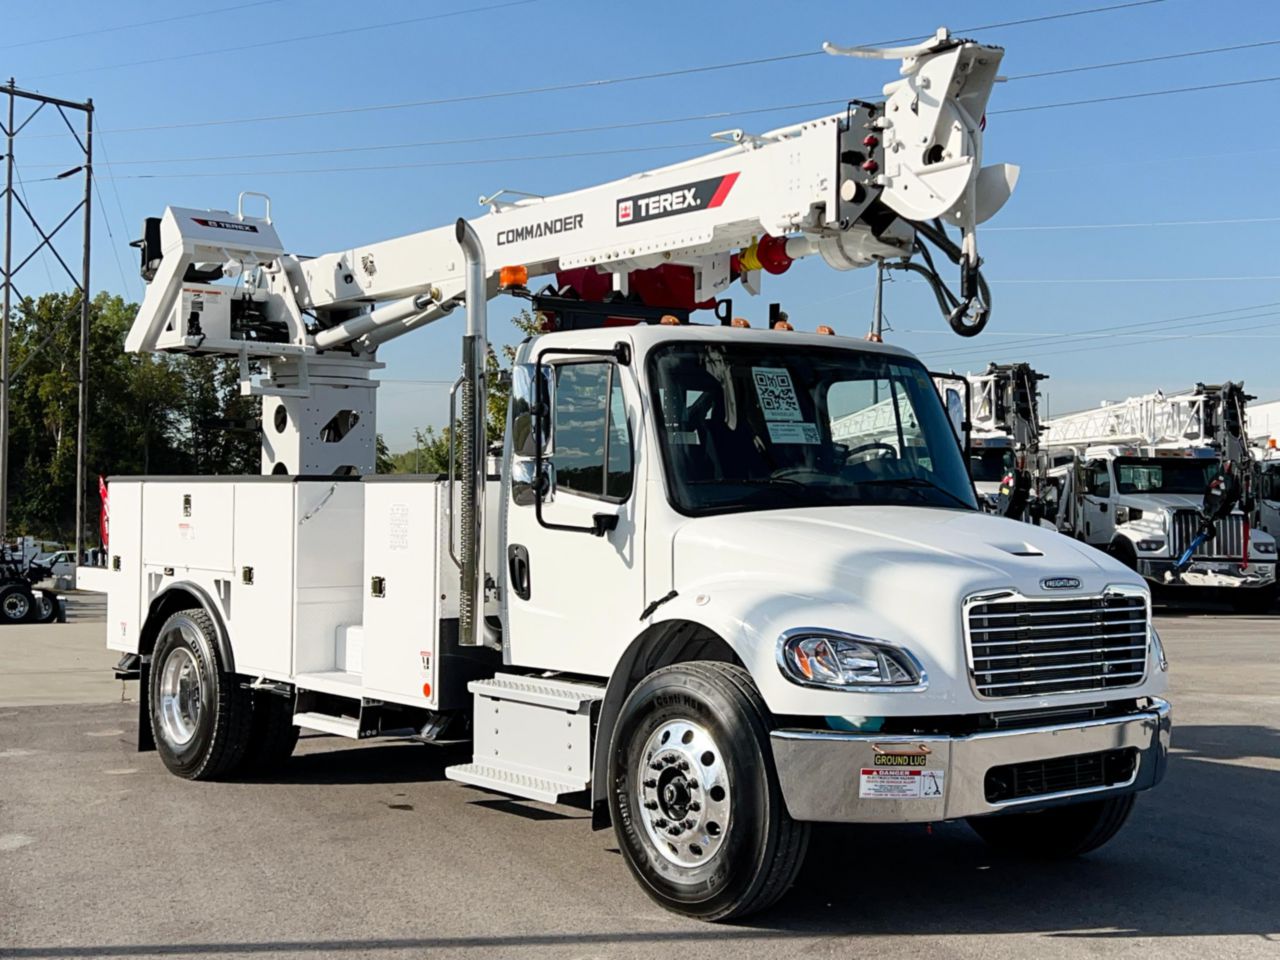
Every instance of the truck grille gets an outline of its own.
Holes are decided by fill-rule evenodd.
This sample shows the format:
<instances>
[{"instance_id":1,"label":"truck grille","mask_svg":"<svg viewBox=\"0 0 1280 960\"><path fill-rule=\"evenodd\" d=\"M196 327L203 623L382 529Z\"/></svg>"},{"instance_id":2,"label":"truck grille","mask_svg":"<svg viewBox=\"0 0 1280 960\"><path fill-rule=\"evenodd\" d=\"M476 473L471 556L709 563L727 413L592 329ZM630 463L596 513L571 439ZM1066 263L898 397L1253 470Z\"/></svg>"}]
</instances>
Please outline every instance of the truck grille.
<instances>
[{"instance_id":1,"label":"truck grille","mask_svg":"<svg viewBox=\"0 0 1280 960\"><path fill-rule=\"evenodd\" d=\"M987 802L994 803L1128 783L1132 780L1136 769L1137 751L1133 747L1113 750L1019 763L990 768L985 777L984 788Z\"/></svg>"},{"instance_id":2,"label":"truck grille","mask_svg":"<svg viewBox=\"0 0 1280 960\"><path fill-rule=\"evenodd\" d=\"M1148 627L1146 603L1143 596L1113 593L1105 596L1047 600L1009 596L975 603L968 611L970 669L979 695L995 698L1103 690L1139 684L1145 674Z\"/></svg>"},{"instance_id":3,"label":"truck grille","mask_svg":"<svg viewBox=\"0 0 1280 960\"><path fill-rule=\"evenodd\" d=\"M1207 542L1194 554L1194 558L1239 558L1243 555L1244 519L1243 514L1236 514L1217 521L1215 536ZM1178 558L1190 543L1199 528L1200 520L1199 514L1193 510L1178 510L1174 512L1171 539L1173 556Z\"/></svg>"}]
</instances>

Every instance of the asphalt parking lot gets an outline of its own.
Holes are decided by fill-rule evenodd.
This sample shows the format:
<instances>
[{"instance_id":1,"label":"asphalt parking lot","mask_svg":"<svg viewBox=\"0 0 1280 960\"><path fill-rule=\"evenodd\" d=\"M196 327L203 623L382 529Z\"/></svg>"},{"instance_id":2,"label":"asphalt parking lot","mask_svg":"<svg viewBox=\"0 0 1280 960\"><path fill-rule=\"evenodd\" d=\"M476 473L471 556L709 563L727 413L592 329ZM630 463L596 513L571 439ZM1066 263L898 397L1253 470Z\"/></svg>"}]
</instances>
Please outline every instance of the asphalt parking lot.
<instances>
[{"instance_id":1,"label":"asphalt parking lot","mask_svg":"<svg viewBox=\"0 0 1280 960\"><path fill-rule=\"evenodd\" d=\"M744 926L709 926L681 920L653 906L629 877L610 833L592 833L584 811L504 800L444 779L443 768L458 757L413 744L308 737L276 776L254 782L194 784L169 776L155 755L135 752L136 710L127 688L102 673L115 658L103 651L100 612L77 601L67 625L0 629L0 957L682 957L711 955L749 957L1089 958L1100 955L1217 958L1280 956L1280 619L1180 612L1157 618L1173 668L1174 751L1166 783L1141 798L1133 820L1109 847L1067 865L1030 863L993 855L962 824L825 830L816 836L802 880L777 908Z\"/></svg>"}]
</instances>

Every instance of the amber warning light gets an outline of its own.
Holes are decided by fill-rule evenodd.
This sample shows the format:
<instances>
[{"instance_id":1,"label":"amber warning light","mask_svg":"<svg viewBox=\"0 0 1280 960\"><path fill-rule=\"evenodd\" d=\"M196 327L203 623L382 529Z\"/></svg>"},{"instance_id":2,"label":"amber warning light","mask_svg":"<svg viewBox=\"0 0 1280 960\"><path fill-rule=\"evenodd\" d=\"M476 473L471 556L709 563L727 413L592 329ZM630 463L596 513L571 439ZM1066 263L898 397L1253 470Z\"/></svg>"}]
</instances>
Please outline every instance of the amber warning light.
<instances>
[{"instance_id":1,"label":"amber warning light","mask_svg":"<svg viewBox=\"0 0 1280 960\"><path fill-rule=\"evenodd\" d=\"M528 269L525 265L518 266L504 266L500 268L499 278L501 289L522 288L527 285L528 277Z\"/></svg>"}]
</instances>

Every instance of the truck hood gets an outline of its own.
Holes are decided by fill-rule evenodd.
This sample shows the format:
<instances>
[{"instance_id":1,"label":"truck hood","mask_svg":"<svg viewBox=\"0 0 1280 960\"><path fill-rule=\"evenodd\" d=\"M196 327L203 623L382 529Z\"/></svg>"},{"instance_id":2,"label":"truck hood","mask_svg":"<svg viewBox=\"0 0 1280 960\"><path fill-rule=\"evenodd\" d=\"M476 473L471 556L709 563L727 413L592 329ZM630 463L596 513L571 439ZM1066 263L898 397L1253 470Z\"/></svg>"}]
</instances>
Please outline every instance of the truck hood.
<instances>
[{"instance_id":1,"label":"truck hood","mask_svg":"<svg viewBox=\"0 0 1280 960\"><path fill-rule=\"evenodd\" d=\"M1203 494L1125 494L1121 493L1116 498L1116 502L1120 505L1137 508L1146 511L1157 511L1171 509L1190 509L1198 511L1203 503Z\"/></svg>"},{"instance_id":2,"label":"truck hood","mask_svg":"<svg viewBox=\"0 0 1280 960\"><path fill-rule=\"evenodd\" d=\"M1081 591L1095 591L1113 582L1142 583L1133 573L1104 554L1052 530L976 512L905 506L854 506L805 508L691 519L678 530L674 542L675 590L685 590L691 582L762 577L827 597L844 596L865 604L900 590L917 601L939 599L947 592L957 602L961 592L1010 587L1029 595L1045 594L1041 579L1068 576L1081 580Z\"/></svg>"},{"instance_id":3,"label":"truck hood","mask_svg":"<svg viewBox=\"0 0 1280 960\"><path fill-rule=\"evenodd\" d=\"M853 506L803 508L690 519L681 524L673 540L673 603L662 608L667 616L698 619L732 640L774 712L868 716L978 712L991 707L976 700L967 678L963 617L966 597L1010 589L1028 597L1096 596L1110 586L1124 585L1146 592L1142 577L1103 553L1055 531L978 512L911 506ZM909 647L931 679L927 693L905 697L807 690L784 680L775 663L777 638L796 628L817 628L876 638ZM1019 700L1017 706L1055 702L1086 702L1092 693Z\"/></svg>"}]
</instances>

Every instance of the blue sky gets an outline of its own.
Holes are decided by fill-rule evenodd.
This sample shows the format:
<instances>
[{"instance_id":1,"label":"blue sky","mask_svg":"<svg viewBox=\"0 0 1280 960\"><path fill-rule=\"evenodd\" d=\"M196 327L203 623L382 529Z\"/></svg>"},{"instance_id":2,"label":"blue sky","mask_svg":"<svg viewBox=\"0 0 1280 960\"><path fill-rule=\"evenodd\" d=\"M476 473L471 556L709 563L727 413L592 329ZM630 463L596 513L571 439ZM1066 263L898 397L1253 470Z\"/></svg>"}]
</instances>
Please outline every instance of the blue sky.
<instances>
[{"instance_id":1,"label":"blue sky","mask_svg":"<svg viewBox=\"0 0 1280 960\"><path fill-rule=\"evenodd\" d=\"M357 6L343 0L211 0L201 16L155 23L205 9L192 3L4 2L0 76L57 96L96 101L100 205L95 197L93 286L141 298L135 253L124 244L168 204L226 209L245 188L270 193L277 227L291 252L313 254L404 234L480 213L476 197L506 187L544 194L574 189L709 151L706 134L732 125L760 131L835 110L816 108L568 136L534 136L547 131L871 95L896 74L894 65L823 56L596 88L412 108L325 114L353 107L516 90L817 50L822 42L864 43L1107 5L1115 0L964 3L772 2L610 4L580 0L537 0L498 7L502 0L371 0ZM1272 82L1108 103L1002 113L1014 108L1280 76L1280 45L1175 60L1012 81L996 88L990 106L985 159L1018 163L1024 169L1015 197L979 237L996 308L986 334L970 341L951 334L923 287L898 280L886 290L889 339L916 351L937 369L979 370L989 360L1029 360L1052 378L1044 385L1051 414L1154 389L1241 378L1261 399L1280 399L1280 178L1280 83ZM1007 49L1002 72L1009 76L1280 39L1280 5L1259 0L1165 0L1102 14L972 32ZM444 421L446 386L458 370L460 316L383 347L387 383L380 391L380 425L395 449L411 446L412 428ZM762 323L770 301L781 301L799 329L828 323L846 335L866 332L871 308L873 271L836 273L814 258L767 282L762 298L734 292L735 312ZM54 113L34 120L16 150L29 201L54 223L77 198L76 181L43 181L76 161ZM19 277L24 294L64 288L55 264L37 259ZM325 116L223 125L211 121L298 113ZM475 139L463 144L347 151L444 139ZM495 334L504 334L505 303L490 307ZM1155 226L1170 221L1238 221Z\"/></svg>"}]
</instances>

